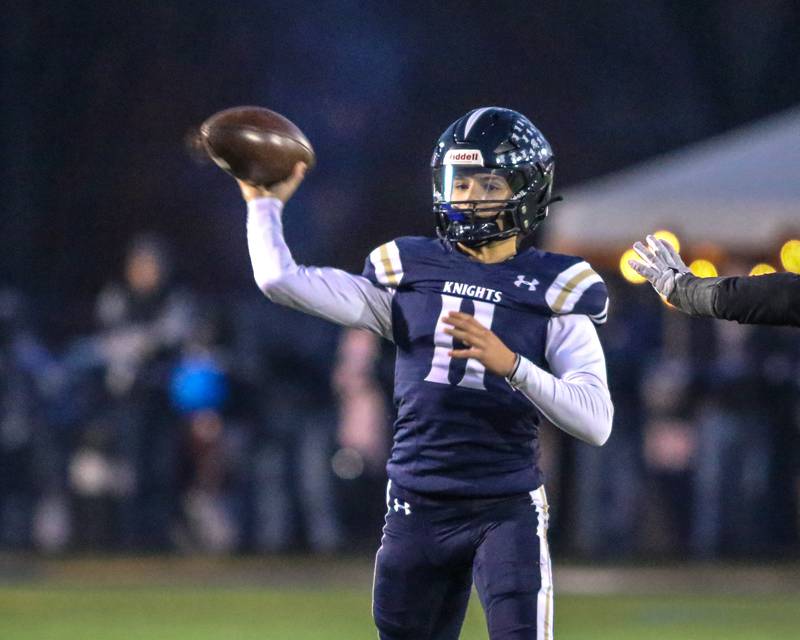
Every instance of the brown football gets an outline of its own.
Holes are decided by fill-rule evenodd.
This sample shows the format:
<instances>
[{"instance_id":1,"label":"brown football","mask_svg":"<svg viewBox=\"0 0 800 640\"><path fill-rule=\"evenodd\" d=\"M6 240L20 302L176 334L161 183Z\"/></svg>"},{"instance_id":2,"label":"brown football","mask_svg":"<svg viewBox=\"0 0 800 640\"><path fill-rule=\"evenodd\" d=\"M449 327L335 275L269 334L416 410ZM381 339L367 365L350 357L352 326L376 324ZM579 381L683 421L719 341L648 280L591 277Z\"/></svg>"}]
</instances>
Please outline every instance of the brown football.
<instances>
[{"instance_id":1,"label":"brown football","mask_svg":"<svg viewBox=\"0 0 800 640\"><path fill-rule=\"evenodd\" d=\"M267 187L288 177L297 161L308 163L309 170L315 163L315 156L312 146L300 129L284 116L265 108L250 106L243 106L223 110L211 116L200 126L200 137L205 150L216 164L237 178L252 184Z\"/></svg>"}]
</instances>

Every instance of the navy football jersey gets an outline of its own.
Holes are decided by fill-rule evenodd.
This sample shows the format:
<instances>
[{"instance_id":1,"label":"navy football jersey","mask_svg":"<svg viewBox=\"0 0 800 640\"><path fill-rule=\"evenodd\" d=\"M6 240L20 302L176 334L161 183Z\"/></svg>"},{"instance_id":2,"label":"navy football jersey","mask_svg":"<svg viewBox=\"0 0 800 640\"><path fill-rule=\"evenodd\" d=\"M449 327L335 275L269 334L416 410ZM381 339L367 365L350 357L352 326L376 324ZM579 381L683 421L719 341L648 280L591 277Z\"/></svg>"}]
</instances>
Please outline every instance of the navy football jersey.
<instances>
[{"instance_id":1,"label":"navy football jersey","mask_svg":"<svg viewBox=\"0 0 800 640\"><path fill-rule=\"evenodd\" d=\"M440 239L421 237L404 237L380 246L369 255L363 275L376 285L395 291L392 304L392 335L397 349L394 399L397 411L392 452L387 467L389 478L400 486L419 493L471 497L499 496L530 492L543 483L538 463L538 414L533 404L501 377L488 372L478 360L452 359L447 353L455 346L441 318L453 310L471 314L484 326L490 328L511 349L547 370L545 355L548 321L554 314L583 313L599 324L605 321L608 304L607 290L601 278L580 258L528 249L502 263L486 264L471 259Z\"/></svg>"}]
</instances>

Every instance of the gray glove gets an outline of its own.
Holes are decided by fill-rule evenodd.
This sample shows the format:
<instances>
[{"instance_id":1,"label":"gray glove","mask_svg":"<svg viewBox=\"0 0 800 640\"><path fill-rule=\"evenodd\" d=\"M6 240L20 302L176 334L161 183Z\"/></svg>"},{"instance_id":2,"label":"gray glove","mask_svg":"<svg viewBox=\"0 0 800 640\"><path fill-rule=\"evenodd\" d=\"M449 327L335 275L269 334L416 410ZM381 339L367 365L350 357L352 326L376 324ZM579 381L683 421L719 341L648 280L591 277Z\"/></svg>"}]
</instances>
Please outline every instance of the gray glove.
<instances>
[{"instance_id":1,"label":"gray glove","mask_svg":"<svg viewBox=\"0 0 800 640\"><path fill-rule=\"evenodd\" d=\"M658 293L665 297L669 303L685 313L697 316L719 317L715 312L715 303L717 292L717 287L724 278L700 278L693 275L672 246L665 241L648 234L647 239L648 247L638 241L632 246L643 261L629 260L629 265L638 273L649 281Z\"/></svg>"},{"instance_id":2,"label":"gray glove","mask_svg":"<svg viewBox=\"0 0 800 640\"><path fill-rule=\"evenodd\" d=\"M674 248L667 242L649 234L646 238L648 247L638 241L632 246L643 262L628 260L629 265L639 274L647 279L659 294L669 299L676 287L676 282L690 271Z\"/></svg>"}]
</instances>

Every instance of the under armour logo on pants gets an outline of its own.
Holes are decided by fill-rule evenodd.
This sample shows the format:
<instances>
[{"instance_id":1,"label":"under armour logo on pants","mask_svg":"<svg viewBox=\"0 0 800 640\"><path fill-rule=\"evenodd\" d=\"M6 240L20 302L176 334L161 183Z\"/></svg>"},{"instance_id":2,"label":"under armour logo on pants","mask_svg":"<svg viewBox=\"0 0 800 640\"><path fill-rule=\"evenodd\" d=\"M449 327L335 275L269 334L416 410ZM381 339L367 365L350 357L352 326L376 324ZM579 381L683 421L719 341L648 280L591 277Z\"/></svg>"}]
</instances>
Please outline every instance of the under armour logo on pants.
<instances>
[{"instance_id":1,"label":"under armour logo on pants","mask_svg":"<svg viewBox=\"0 0 800 640\"><path fill-rule=\"evenodd\" d=\"M401 502L396 498L394 498L394 502L393 507L396 513L400 511L400 510L404 510L405 515L411 515L411 510L409 502Z\"/></svg>"}]
</instances>

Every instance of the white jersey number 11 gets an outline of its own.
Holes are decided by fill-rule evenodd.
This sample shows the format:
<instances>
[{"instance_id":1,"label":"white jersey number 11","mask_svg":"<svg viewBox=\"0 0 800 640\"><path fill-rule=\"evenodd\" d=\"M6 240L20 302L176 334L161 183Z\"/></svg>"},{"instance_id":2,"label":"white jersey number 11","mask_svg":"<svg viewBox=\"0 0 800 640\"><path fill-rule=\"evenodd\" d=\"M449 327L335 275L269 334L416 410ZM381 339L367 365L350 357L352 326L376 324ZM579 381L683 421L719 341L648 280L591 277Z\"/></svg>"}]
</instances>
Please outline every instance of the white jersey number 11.
<instances>
[{"instance_id":1,"label":"white jersey number 11","mask_svg":"<svg viewBox=\"0 0 800 640\"><path fill-rule=\"evenodd\" d=\"M434 339L435 346L431 368L424 381L450 385L449 374L452 359L447 353L453 348L453 337L444 332L449 326L441 320L452 311L460 311L464 299L442 293L442 309L435 328ZM485 368L479 361L469 358L464 375L456 386L475 389L485 390L484 382ZM474 308L474 316L479 323L487 328L491 328L495 308L494 304L485 301L473 300Z\"/></svg>"}]
</instances>

